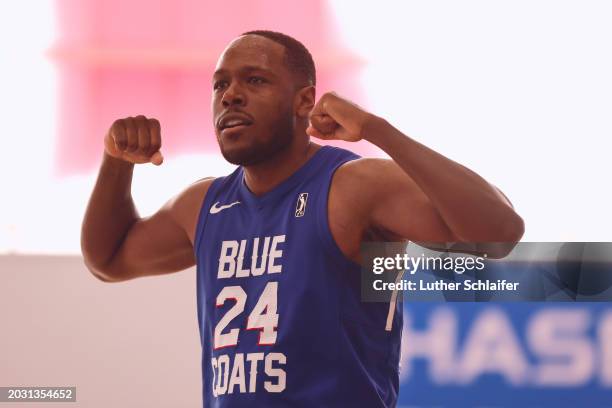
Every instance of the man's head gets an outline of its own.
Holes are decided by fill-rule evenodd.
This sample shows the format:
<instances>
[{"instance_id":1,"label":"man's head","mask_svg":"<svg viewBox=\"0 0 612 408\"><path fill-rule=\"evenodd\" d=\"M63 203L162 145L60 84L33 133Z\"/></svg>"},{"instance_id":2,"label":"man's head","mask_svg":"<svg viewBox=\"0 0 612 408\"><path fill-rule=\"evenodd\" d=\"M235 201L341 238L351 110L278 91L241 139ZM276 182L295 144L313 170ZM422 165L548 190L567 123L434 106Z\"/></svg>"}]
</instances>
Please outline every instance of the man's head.
<instances>
[{"instance_id":1,"label":"man's head","mask_svg":"<svg viewBox=\"0 0 612 408\"><path fill-rule=\"evenodd\" d=\"M245 33L230 43L219 58L213 77L212 106L215 131L223 156L231 163L243 165L253 165L271 158L291 145L294 141L295 136L307 137L304 131L307 125L308 115L314 104L316 77L314 63L308 50L296 40L283 34L269 31L251 31Z\"/></svg>"}]
</instances>

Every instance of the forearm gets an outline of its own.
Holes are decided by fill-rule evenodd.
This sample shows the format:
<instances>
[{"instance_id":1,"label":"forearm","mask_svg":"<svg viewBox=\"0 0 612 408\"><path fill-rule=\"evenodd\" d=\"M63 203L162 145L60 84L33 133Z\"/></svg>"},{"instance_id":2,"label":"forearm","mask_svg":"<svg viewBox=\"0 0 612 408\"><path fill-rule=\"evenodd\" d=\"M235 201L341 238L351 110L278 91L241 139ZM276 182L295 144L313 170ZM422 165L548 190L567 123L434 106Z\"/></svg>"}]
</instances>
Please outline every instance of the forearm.
<instances>
[{"instance_id":1,"label":"forearm","mask_svg":"<svg viewBox=\"0 0 612 408\"><path fill-rule=\"evenodd\" d=\"M427 196L454 235L463 241L472 242L514 241L520 239L523 227L522 220L494 187L476 173L434 151L400 132L383 119L375 117L364 130L363 138L378 146L390 156L415 182Z\"/></svg>"},{"instance_id":2,"label":"forearm","mask_svg":"<svg viewBox=\"0 0 612 408\"><path fill-rule=\"evenodd\" d=\"M104 154L98 177L87 207L82 225L81 236L81 247L86 265L95 273L102 271L104 266L108 264L119 247L129 229L139 217L131 195L131 186L134 164Z\"/></svg>"}]
</instances>

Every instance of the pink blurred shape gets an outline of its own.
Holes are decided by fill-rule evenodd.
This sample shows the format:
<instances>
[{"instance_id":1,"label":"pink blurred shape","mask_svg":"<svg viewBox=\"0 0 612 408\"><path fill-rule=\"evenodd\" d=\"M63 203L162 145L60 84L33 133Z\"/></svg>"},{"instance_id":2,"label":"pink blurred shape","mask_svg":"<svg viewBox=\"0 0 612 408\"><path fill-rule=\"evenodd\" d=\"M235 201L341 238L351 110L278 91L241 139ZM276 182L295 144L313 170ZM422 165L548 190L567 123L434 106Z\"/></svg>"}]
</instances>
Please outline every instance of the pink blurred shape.
<instances>
[{"instance_id":1,"label":"pink blurred shape","mask_svg":"<svg viewBox=\"0 0 612 408\"><path fill-rule=\"evenodd\" d=\"M58 63L60 81L59 120L55 173L60 176L91 171L98 165L102 152L102 138L114 119L141 114L157 118L162 122L163 150L166 157L185 153L218 152L210 112L210 80L216 60L229 41L245 31L256 29L267 29L284 32L303 42L310 50L317 64L318 94L332 89L358 103L364 103L358 88L357 73L363 62L341 45L333 18L324 1L299 1L261 0L226 3L196 0L129 0L56 0L58 38L49 55ZM362 154L373 149L362 142L348 147Z\"/></svg>"}]
</instances>

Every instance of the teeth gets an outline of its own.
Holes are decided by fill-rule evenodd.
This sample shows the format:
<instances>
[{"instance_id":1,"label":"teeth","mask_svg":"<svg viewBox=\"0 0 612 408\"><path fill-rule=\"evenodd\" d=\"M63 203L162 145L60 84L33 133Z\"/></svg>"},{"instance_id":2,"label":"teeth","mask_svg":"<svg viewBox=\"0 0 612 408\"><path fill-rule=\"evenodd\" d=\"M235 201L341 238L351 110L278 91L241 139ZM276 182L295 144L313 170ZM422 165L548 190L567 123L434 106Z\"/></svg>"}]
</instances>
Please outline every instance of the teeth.
<instances>
[{"instance_id":1,"label":"teeth","mask_svg":"<svg viewBox=\"0 0 612 408\"><path fill-rule=\"evenodd\" d=\"M243 125L247 126L251 124L251 121L247 118L243 118L240 116L236 116L232 118L224 118L220 121L219 128L222 130L226 128L229 128L241 125Z\"/></svg>"},{"instance_id":2,"label":"teeth","mask_svg":"<svg viewBox=\"0 0 612 408\"><path fill-rule=\"evenodd\" d=\"M227 122L226 122L225 126L227 127L234 126L238 125L243 124L243 121L238 119L233 119L235 120L231 120Z\"/></svg>"}]
</instances>

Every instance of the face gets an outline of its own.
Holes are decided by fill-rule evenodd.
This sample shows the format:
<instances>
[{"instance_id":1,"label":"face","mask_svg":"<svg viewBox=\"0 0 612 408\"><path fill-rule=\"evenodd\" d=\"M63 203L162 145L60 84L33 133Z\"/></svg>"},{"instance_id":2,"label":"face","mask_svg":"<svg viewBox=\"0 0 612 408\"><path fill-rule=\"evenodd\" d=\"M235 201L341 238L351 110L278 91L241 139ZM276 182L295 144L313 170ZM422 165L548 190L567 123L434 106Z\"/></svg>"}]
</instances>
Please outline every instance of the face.
<instances>
[{"instance_id":1,"label":"face","mask_svg":"<svg viewBox=\"0 0 612 408\"><path fill-rule=\"evenodd\" d=\"M295 127L293 104L295 93L295 85L291 76L283 61L285 51L283 46L267 38L255 35L246 35L235 40L228 46L219 59L213 77L212 106L215 131L222 154L229 163L241 165L253 165L269 159L285 149L292 143Z\"/></svg>"}]
</instances>

